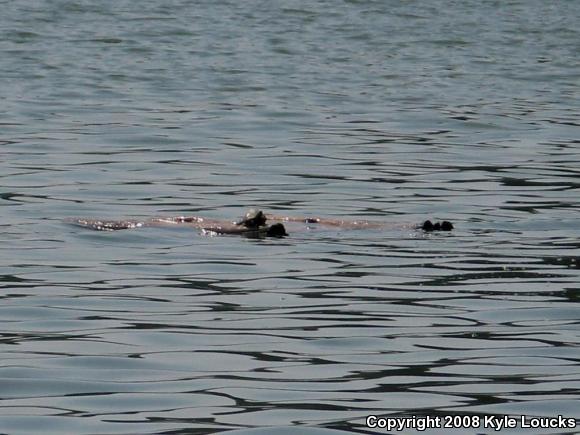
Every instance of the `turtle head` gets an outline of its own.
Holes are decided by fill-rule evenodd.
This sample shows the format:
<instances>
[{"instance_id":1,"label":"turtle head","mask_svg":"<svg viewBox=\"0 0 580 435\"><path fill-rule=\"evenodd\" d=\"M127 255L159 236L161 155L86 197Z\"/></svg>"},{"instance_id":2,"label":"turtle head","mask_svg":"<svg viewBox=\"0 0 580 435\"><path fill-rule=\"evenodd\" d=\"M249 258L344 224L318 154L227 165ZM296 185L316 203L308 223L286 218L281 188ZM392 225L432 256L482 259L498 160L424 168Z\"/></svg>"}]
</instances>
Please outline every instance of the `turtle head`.
<instances>
[{"instance_id":1,"label":"turtle head","mask_svg":"<svg viewBox=\"0 0 580 435\"><path fill-rule=\"evenodd\" d=\"M261 210L255 209L250 209L244 216L241 220L237 222L237 225L243 226L247 228L258 228L265 225L267 219L265 215Z\"/></svg>"}]
</instances>

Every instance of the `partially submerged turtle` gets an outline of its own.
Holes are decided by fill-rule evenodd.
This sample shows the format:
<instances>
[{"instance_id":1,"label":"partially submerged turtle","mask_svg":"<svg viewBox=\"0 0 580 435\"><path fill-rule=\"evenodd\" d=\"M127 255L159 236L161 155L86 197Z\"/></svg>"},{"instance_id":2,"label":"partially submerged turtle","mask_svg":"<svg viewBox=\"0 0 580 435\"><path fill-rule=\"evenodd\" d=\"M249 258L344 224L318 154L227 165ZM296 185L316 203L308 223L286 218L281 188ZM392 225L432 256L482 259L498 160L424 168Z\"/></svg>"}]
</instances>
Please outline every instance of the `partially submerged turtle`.
<instances>
[{"instance_id":1,"label":"partially submerged turtle","mask_svg":"<svg viewBox=\"0 0 580 435\"><path fill-rule=\"evenodd\" d=\"M205 233L220 234L232 234L243 235L247 237L282 237L289 236L283 223L292 222L307 224L312 224L343 229L376 229L395 228L420 229L426 232L441 231L451 231L454 227L450 221L434 222L428 220L419 225L399 224L391 224L379 221L334 219L314 217L295 217L267 215L260 209L251 209L237 222L207 219L195 216L185 216L158 218L149 219L144 221L129 220L119 221L107 221L80 219L70 220L75 224L101 231L110 231L148 226L163 226L180 224L201 230Z\"/></svg>"}]
</instances>

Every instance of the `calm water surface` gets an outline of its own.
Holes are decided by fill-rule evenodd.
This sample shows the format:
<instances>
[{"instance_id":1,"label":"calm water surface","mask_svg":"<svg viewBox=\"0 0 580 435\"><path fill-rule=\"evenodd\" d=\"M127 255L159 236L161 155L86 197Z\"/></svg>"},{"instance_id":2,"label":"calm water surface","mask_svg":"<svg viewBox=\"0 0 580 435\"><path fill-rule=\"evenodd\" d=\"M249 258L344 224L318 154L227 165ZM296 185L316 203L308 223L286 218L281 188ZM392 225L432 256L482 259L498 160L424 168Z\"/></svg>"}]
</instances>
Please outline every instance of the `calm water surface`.
<instances>
[{"instance_id":1,"label":"calm water surface","mask_svg":"<svg viewBox=\"0 0 580 435\"><path fill-rule=\"evenodd\" d=\"M365 427L365 416L511 416L580 418L580 248L580 96L580 1L395 1L383 0L185 1L25 0L1 2L0 30L0 434L210 434L237 429L242 433L388 433ZM279 214L366 218L395 223L414 223L429 218L454 220L456 232L426 235L412 230L350 231L319 229L296 231L283 241L207 236L185 228L152 228L112 233L93 232L63 223L69 217L114 218L191 214L233 219L253 205ZM500 433L578 433L578 428L516 429ZM458 429L456 433L493 433L493 429Z\"/></svg>"}]
</instances>

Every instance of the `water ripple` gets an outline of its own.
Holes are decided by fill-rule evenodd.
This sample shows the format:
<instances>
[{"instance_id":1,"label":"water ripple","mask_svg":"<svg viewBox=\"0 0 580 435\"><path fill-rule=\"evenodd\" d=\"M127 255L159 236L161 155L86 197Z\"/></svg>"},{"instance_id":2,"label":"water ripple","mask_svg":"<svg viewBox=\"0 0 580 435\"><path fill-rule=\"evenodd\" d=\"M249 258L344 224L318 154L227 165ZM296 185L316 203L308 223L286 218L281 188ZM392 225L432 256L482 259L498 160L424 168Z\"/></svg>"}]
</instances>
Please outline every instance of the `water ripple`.
<instances>
[{"instance_id":1,"label":"water ripple","mask_svg":"<svg viewBox=\"0 0 580 435\"><path fill-rule=\"evenodd\" d=\"M456 4L350 0L338 3L291 0L282 7L230 1L112 3L66 0L55 2L4 2L0 25L0 67L3 85L0 131L0 203L3 218L0 228L0 426L5 433L279 433L332 434L377 432L364 426L366 415L562 416L578 418L579 277L578 180L577 24L580 11L576 2L509 2L498 9L494 2ZM111 219L190 215L232 220L256 205L280 215L309 215L376 220L390 224L380 230L352 230L288 224L290 237L280 240L204 236L192 228L153 228L107 233L93 232L66 224L67 217ZM425 234L410 227L427 219L452 220L456 230L447 234ZM542 433L573 433L575 429L546 429Z\"/></svg>"}]
</instances>

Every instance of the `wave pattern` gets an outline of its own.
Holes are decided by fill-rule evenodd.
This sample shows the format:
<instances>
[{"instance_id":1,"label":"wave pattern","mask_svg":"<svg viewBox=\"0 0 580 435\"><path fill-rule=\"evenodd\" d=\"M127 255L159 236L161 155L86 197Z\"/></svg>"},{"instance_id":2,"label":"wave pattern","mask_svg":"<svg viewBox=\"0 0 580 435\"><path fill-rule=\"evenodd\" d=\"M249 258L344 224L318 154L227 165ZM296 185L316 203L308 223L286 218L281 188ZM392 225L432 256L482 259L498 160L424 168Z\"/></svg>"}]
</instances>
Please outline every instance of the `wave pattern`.
<instances>
[{"instance_id":1,"label":"wave pattern","mask_svg":"<svg viewBox=\"0 0 580 435\"><path fill-rule=\"evenodd\" d=\"M497 8L493 2L464 2L443 13L449 2L289 1L281 8L250 1L104 2L65 0L54 2L4 2L0 24L0 72L3 83L0 129L0 431L8 433L214 433L239 429L293 426L330 429L326 433L378 433L364 426L366 415L491 415L562 416L579 418L580 347L578 295L580 276L578 105L576 101L579 3L512 2ZM303 229L282 240L207 237L187 228L149 228L107 233L92 232L64 223L70 217L131 218L189 214L232 220L254 205L277 214L364 218L409 225L429 218L453 220L457 228L450 234L425 234L401 225L367 230ZM548 428L541 433L575 433Z\"/></svg>"}]
</instances>

